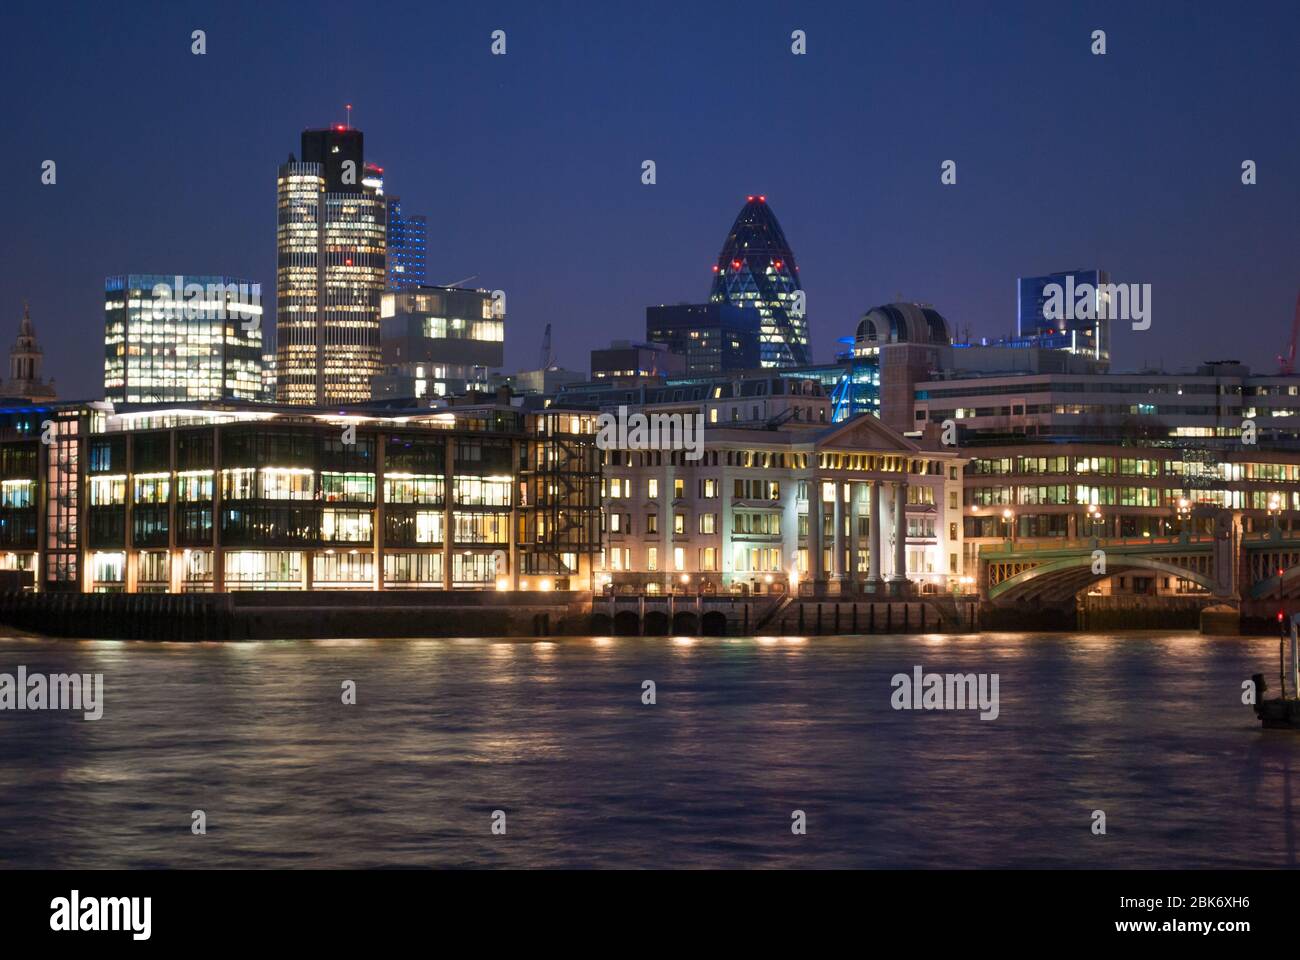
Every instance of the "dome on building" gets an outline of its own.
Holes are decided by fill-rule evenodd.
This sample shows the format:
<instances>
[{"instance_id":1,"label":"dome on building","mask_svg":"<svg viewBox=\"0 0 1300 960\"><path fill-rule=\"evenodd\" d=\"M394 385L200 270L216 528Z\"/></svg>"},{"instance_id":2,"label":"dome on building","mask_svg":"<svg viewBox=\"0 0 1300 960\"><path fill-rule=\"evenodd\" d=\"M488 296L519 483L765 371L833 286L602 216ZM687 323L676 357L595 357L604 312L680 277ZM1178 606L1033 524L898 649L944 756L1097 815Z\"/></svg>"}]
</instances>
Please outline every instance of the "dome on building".
<instances>
[{"instance_id":1,"label":"dome on building","mask_svg":"<svg viewBox=\"0 0 1300 960\"><path fill-rule=\"evenodd\" d=\"M878 346L894 343L908 343L946 345L952 342L948 324L944 317L931 307L920 304L899 302L876 307L867 312L858 324L855 336L855 344L859 346Z\"/></svg>"}]
</instances>

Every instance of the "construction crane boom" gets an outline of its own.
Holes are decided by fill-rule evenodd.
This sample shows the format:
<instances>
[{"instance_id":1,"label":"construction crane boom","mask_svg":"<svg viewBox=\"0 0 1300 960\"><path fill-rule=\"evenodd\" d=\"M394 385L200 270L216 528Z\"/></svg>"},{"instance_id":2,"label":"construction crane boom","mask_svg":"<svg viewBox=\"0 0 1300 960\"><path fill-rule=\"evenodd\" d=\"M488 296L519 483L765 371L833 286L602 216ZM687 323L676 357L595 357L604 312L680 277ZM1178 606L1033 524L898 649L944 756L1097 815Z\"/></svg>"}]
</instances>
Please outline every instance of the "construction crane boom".
<instances>
[{"instance_id":1,"label":"construction crane boom","mask_svg":"<svg viewBox=\"0 0 1300 960\"><path fill-rule=\"evenodd\" d=\"M1290 339L1286 355L1278 355L1279 374L1289 376L1295 372L1295 364L1297 344L1297 340L1300 336L1300 294L1297 294L1297 299Z\"/></svg>"},{"instance_id":2,"label":"construction crane boom","mask_svg":"<svg viewBox=\"0 0 1300 960\"><path fill-rule=\"evenodd\" d=\"M551 324L549 323L545 326L540 352L540 362L539 369L545 370L550 368L554 360L552 352L551 341Z\"/></svg>"}]
</instances>

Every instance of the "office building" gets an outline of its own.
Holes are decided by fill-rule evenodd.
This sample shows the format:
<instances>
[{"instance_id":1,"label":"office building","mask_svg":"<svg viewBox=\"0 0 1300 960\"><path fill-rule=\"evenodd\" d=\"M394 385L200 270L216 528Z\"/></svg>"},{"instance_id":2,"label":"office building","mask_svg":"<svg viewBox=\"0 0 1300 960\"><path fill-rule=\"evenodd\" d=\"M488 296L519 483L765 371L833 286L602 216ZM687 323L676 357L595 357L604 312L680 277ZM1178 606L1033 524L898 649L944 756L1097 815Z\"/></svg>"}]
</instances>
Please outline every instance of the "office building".
<instances>
[{"instance_id":1,"label":"office building","mask_svg":"<svg viewBox=\"0 0 1300 960\"><path fill-rule=\"evenodd\" d=\"M117 403L142 403L217 400L258 400L261 394L263 313L259 284L226 276L171 274L125 274L106 278L104 307L105 333L104 398Z\"/></svg>"},{"instance_id":2,"label":"office building","mask_svg":"<svg viewBox=\"0 0 1300 960\"><path fill-rule=\"evenodd\" d=\"M277 399L283 403L306 405L358 402L370 399L372 379L380 372L379 318L380 300L386 282L387 210L382 192L382 171L364 164L364 143L361 131L340 125L323 130L306 130L301 137L301 161L292 157L278 169L276 348Z\"/></svg>"},{"instance_id":3,"label":"office building","mask_svg":"<svg viewBox=\"0 0 1300 960\"><path fill-rule=\"evenodd\" d=\"M646 308L646 338L649 342L663 344L671 352L684 357L686 376L706 376L760 368L762 355L760 339L763 320L760 310L753 306L744 306L724 302L651 306Z\"/></svg>"},{"instance_id":4,"label":"office building","mask_svg":"<svg viewBox=\"0 0 1300 960\"><path fill-rule=\"evenodd\" d=\"M488 373L503 364L505 316L499 301L488 290L451 287L422 286L383 293L381 304L381 340L382 372L372 380L374 399L440 397L488 387Z\"/></svg>"},{"instance_id":5,"label":"office building","mask_svg":"<svg viewBox=\"0 0 1300 960\"><path fill-rule=\"evenodd\" d=\"M422 215L407 215L403 211L400 197L389 195L387 199L387 285L390 290L401 290L426 285L426 272L427 218Z\"/></svg>"},{"instance_id":6,"label":"office building","mask_svg":"<svg viewBox=\"0 0 1300 960\"><path fill-rule=\"evenodd\" d=\"M642 343L620 340L611 342L609 347L591 351L590 374L592 380L612 379L629 380L682 375L686 368L686 359L684 355L670 351L666 345L659 343Z\"/></svg>"},{"instance_id":7,"label":"office building","mask_svg":"<svg viewBox=\"0 0 1300 960\"><path fill-rule=\"evenodd\" d=\"M33 571L37 590L88 592L218 592L238 590L348 590L592 588L593 559L599 548L599 467L594 414L553 410L529 414L491 402L434 412L217 404L153 405L119 409L108 402L0 409L0 521L0 569Z\"/></svg>"},{"instance_id":8,"label":"office building","mask_svg":"<svg viewBox=\"0 0 1300 960\"><path fill-rule=\"evenodd\" d=\"M936 431L951 420L961 445L1031 442L1072 442L1126 445L1220 449L1252 445L1277 449L1300 449L1300 375L1254 375L1240 362L1209 362L1188 373L993 372L963 376L956 372L914 384L913 429Z\"/></svg>"},{"instance_id":9,"label":"office building","mask_svg":"<svg viewBox=\"0 0 1300 960\"><path fill-rule=\"evenodd\" d=\"M704 421L700 458L692 459L686 450L606 450L603 470L604 544L599 582L616 592L759 593L797 592L852 597L959 592L962 588L962 459L952 450L924 450L868 416L829 425L829 401L815 384L771 376L738 382L703 395L660 402L664 388L648 388L650 402L627 410L652 416L699 415Z\"/></svg>"},{"instance_id":10,"label":"office building","mask_svg":"<svg viewBox=\"0 0 1300 960\"><path fill-rule=\"evenodd\" d=\"M710 302L755 308L760 314L760 365L764 367L782 367L808 364L811 360L804 297L795 259L781 227L764 196L750 196L734 222L715 265Z\"/></svg>"},{"instance_id":11,"label":"office building","mask_svg":"<svg viewBox=\"0 0 1300 960\"><path fill-rule=\"evenodd\" d=\"M1017 341L1034 342L1039 346L1080 354L1105 362L1109 362L1111 345L1110 338L1111 310L1116 303L1108 272L1094 268L1075 270L1018 279L1017 316Z\"/></svg>"}]
</instances>

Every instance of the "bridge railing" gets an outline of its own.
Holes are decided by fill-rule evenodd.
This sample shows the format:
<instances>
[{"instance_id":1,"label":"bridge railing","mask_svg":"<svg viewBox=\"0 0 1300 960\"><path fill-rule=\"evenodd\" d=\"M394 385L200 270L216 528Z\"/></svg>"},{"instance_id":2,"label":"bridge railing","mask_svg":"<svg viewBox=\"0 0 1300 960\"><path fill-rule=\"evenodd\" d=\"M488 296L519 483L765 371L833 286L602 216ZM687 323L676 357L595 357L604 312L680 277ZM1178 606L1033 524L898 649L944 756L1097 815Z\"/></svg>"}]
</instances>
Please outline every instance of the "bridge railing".
<instances>
[{"instance_id":1,"label":"bridge railing","mask_svg":"<svg viewBox=\"0 0 1300 960\"><path fill-rule=\"evenodd\" d=\"M1212 544L1215 538L1207 535L1165 537L1093 538L1076 538L1051 540L1043 538L1035 538L1031 540L1004 540L997 544L982 544L979 549L979 558L1017 556L1025 554L1064 552L1084 552L1099 548L1204 546Z\"/></svg>"}]
</instances>

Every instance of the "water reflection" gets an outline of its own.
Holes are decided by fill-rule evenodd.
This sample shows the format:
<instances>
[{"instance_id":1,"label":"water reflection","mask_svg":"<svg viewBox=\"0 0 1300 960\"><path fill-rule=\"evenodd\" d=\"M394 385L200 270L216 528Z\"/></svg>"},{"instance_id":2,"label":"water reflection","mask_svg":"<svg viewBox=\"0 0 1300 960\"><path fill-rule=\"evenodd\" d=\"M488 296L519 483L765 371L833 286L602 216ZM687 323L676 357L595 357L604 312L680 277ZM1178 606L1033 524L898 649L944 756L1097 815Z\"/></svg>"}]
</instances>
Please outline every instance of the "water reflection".
<instances>
[{"instance_id":1,"label":"water reflection","mask_svg":"<svg viewBox=\"0 0 1300 960\"><path fill-rule=\"evenodd\" d=\"M1260 729L1240 697L1242 680L1276 665L1276 641L1153 633L1122 636L995 634L977 636L552 639L275 642L236 645L0 640L0 671L104 672L105 716L98 723L55 712L0 712L0 865L41 867L208 866L1057 866L1146 867L1295 865L1297 735ZM999 673L1000 717L986 723L974 712L894 711L889 677L917 666L936 672ZM487 827L491 809L508 810L511 843L494 843ZM795 842L788 829L791 809L806 809L813 829ZM188 830L191 810L206 810L210 833L197 843ZM1092 809L1107 810L1108 834L1102 843L1088 830ZM340 682L357 682L357 704L341 703ZM642 703L642 682L656 681L656 704Z\"/></svg>"}]
</instances>

